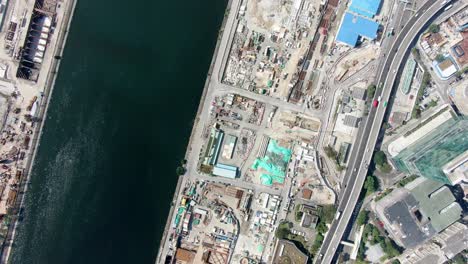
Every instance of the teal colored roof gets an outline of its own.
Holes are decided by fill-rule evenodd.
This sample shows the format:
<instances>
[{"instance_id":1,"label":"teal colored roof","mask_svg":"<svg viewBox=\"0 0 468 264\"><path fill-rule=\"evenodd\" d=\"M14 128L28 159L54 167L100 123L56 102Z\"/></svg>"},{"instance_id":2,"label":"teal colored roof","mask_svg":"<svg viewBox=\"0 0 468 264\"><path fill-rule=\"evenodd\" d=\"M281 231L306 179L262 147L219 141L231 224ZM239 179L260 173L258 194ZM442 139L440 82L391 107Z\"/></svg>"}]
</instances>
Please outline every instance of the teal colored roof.
<instances>
[{"instance_id":1,"label":"teal colored roof","mask_svg":"<svg viewBox=\"0 0 468 264\"><path fill-rule=\"evenodd\" d=\"M344 43L353 47L356 46L360 36L368 39L373 40L377 37L377 33L380 25L376 22L360 16L354 15L352 13L346 12L344 16L343 20L336 39L338 41Z\"/></svg>"},{"instance_id":2,"label":"teal colored roof","mask_svg":"<svg viewBox=\"0 0 468 264\"><path fill-rule=\"evenodd\" d=\"M408 94L410 90L412 82L416 67L416 62L413 58L409 58L405 66L403 74L403 80L401 89L404 94Z\"/></svg>"},{"instance_id":3,"label":"teal colored roof","mask_svg":"<svg viewBox=\"0 0 468 264\"><path fill-rule=\"evenodd\" d=\"M462 210L461 206L457 203L455 198L449 188L442 183L423 178L419 178L407 185L407 188L419 203L420 209L423 215L430 220L433 227L437 232L440 232L456 221L461 218Z\"/></svg>"},{"instance_id":4,"label":"teal colored roof","mask_svg":"<svg viewBox=\"0 0 468 264\"><path fill-rule=\"evenodd\" d=\"M351 4L349 7L349 11L351 11L360 15L372 18L378 13L381 4L381 0L352 0Z\"/></svg>"},{"instance_id":5,"label":"teal colored roof","mask_svg":"<svg viewBox=\"0 0 468 264\"><path fill-rule=\"evenodd\" d=\"M468 118L455 118L447 121L441 125L424 137L420 139L399 153L393 160L398 169L409 174L416 174L446 184L452 184L448 178L442 170L443 166L461 154L468 149Z\"/></svg>"}]
</instances>

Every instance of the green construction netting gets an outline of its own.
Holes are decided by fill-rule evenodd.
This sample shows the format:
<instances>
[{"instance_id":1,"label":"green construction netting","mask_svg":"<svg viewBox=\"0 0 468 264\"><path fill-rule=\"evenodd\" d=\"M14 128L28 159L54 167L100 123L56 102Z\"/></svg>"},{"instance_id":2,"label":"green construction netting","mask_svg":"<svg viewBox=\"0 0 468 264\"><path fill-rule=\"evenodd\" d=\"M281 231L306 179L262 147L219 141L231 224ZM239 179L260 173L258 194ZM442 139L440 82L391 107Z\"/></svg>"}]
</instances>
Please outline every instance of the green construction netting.
<instances>
[{"instance_id":1,"label":"green construction netting","mask_svg":"<svg viewBox=\"0 0 468 264\"><path fill-rule=\"evenodd\" d=\"M271 186L274 183L284 183L284 179L286 174L286 169L289 161L292 155L292 150L279 146L275 140L270 140L269 144L268 144L266 153L263 158L257 158L252 166L252 169L257 170L259 167L267 171L269 173L261 174L260 176L260 180L263 185Z\"/></svg>"},{"instance_id":2,"label":"green construction netting","mask_svg":"<svg viewBox=\"0 0 468 264\"><path fill-rule=\"evenodd\" d=\"M264 247L263 245L262 245L258 245L257 247L257 251L261 253L262 251L263 253Z\"/></svg>"},{"instance_id":3,"label":"green construction netting","mask_svg":"<svg viewBox=\"0 0 468 264\"><path fill-rule=\"evenodd\" d=\"M181 216L185 210L185 207L179 207L174 221L176 225L178 225L180 221Z\"/></svg>"}]
</instances>

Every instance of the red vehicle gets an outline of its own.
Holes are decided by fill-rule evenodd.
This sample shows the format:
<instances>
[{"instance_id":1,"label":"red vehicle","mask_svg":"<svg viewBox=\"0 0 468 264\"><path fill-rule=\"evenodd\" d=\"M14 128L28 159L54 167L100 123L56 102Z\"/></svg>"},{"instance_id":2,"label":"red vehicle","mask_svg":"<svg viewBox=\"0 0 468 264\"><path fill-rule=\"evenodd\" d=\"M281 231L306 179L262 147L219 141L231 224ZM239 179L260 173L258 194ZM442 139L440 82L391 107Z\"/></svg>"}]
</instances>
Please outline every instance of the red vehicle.
<instances>
[{"instance_id":1,"label":"red vehicle","mask_svg":"<svg viewBox=\"0 0 468 264\"><path fill-rule=\"evenodd\" d=\"M379 103L379 101L378 100L374 100L373 103L373 107L377 108L377 107Z\"/></svg>"}]
</instances>

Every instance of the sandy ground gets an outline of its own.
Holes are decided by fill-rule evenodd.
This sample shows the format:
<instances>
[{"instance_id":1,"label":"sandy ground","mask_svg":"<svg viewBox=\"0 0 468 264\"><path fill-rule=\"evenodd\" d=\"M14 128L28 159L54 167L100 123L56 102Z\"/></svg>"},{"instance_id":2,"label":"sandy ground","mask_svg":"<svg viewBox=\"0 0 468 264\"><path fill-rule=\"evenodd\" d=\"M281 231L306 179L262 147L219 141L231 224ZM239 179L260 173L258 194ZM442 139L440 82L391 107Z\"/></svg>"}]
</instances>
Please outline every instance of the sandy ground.
<instances>
[{"instance_id":1,"label":"sandy ground","mask_svg":"<svg viewBox=\"0 0 468 264\"><path fill-rule=\"evenodd\" d=\"M251 22L256 26L264 29L269 31L276 30L285 25L289 19L289 15L291 11L292 5L292 1L288 0L284 1L285 5L280 5L283 1L271 0L260 0L252 1L253 0L247 2L247 16L251 18Z\"/></svg>"},{"instance_id":2,"label":"sandy ground","mask_svg":"<svg viewBox=\"0 0 468 264\"><path fill-rule=\"evenodd\" d=\"M342 59L341 63L337 66L334 77L339 80L346 79L346 77L351 76L366 66L370 62L378 57L380 49L376 46L372 45L373 46L366 46L366 47L352 52Z\"/></svg>"}]
</instances>

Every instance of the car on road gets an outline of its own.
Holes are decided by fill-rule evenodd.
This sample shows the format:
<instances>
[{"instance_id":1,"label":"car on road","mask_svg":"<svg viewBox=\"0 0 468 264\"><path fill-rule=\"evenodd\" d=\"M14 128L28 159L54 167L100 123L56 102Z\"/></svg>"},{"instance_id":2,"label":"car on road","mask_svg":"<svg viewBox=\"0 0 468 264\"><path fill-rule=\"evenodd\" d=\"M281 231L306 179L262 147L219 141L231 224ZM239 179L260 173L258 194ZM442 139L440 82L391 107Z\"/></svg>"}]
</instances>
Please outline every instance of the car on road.
<instances>
[{"instance_id":1,"label":"car on road","mask_svg":"<svg viewBox=\"0 0 468 264\"><path fill-rule=\"evenodd\" d=\"M340 217L342 212L340 211L338 211L336 215L335 220L338 220Z\"/></svg>"},{"instance_id":2,"label":"car on road","mask_svg":"<svg viewBox=\"0 0 468 264\"><path fill-rule=\"evenodd\" d=\"M373 103L373 107L377 108L379 103L379 101L378 100L374 100Z\"/></svg>"},{"instance_id":3,"label":"car on road","mask_svg":"<svg viewBox=\"0 0 468 264\"><path fill-rule=\"evenodd\" d=\"M394 28L393 27L388 31L387 36L388 37L395 35L394 34Z\"/></svg>"}]
</instances>

